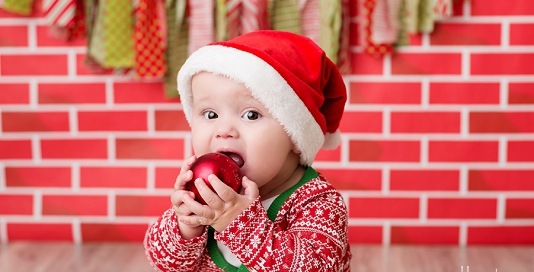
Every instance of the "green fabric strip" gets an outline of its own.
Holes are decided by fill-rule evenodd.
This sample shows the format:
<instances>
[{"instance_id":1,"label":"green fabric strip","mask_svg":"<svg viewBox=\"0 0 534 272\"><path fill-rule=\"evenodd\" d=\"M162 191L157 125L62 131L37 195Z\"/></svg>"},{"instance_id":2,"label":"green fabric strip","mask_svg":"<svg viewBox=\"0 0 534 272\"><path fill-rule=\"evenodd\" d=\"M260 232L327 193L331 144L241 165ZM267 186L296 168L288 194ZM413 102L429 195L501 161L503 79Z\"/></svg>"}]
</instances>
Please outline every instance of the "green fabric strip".
<instances>
[{"instance_id":1,"label":"green fabric strip","mask_svg":"<svg viewBox=\"0 0 534 272\"><path fill-rule=\"evenodd\" d=\"M133 9L131 0L106 0L104 10L105 14L104 18L104 30L105 32L104 39L106 54L105 61L102 63L103 67L110 68L122 68L135 67L135 60L134 39L133 35L134 25Z\"/></svg>"},{"instance_id":2,"label":"green fabric strip","mask_svg":"<svg viewBox=\"0 0 534 272\"><path fill-rule=\"evenodd\" d=\"M30 15L32 12L33 0L4 0L4 4L2 8L7 11L18 14L23 15Z\"/></svg>"},{"instance_id":3,"label":"green fabric strip","mask_svg":"<svg viewBox=\"0 0 534 272\"><path fill-rule=\"evenodd\" d=\"M164 77L165 95L169 98L178 97L176 75L188 57L188 39L189 33L187 19L185 19L187 7L186 9L187 1L185 0L166 0L167 37L167 47L165 52L167 64L167 69Z\"/></svg>"}]
</instances>

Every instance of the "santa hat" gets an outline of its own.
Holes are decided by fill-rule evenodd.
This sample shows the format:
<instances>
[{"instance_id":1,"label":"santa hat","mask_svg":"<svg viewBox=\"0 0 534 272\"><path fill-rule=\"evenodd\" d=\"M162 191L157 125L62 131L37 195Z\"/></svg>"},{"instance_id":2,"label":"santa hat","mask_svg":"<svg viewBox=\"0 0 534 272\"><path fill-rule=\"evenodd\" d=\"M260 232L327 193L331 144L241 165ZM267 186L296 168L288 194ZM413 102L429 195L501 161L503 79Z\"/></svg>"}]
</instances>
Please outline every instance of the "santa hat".
<instances>
[{"instance_id":1,"label":"santa hat","mask_svg":"<svg viewBox=\"0 0 534 272\"><path fill-rule=\"evenodd\" d=\"M331 149L335 148L340 144L339 124L343 113L346 100L346 89L342 77L334 63L326 57L325 52L309 38L288 32L269 30L246 33L231 40L208 44L191 54L179 71L177 79L178 89L186 118L191 123L192 106L191 80L194 75L203 71L225 76L245 85L254 97L259 100L282 125L300 153L300 164L311 165L320 148Z\"/></svg>"}]
</instances>

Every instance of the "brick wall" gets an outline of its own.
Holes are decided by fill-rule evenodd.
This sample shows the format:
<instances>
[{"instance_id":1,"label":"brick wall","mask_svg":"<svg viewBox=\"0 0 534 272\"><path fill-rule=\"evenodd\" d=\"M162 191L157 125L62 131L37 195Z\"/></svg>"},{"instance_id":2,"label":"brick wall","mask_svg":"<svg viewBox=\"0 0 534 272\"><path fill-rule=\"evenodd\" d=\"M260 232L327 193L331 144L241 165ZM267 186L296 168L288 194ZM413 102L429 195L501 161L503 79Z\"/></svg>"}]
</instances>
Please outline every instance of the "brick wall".
<instances>
[{"instance_id":1,"label":"brick wall","mask_svg":"<svg viewBox=\"0 0 534 272\"><path fill-rule=\"evenodd\" d=\"M349 90L349 101L342 125L342 147L332 151L321 151L314 166L325 174L343 193L348 203L350 219L350 240L354 243L401 244L534 244L534 64L534 3L530 0L488 1L474 0L470 3L455 6L455 17L439 23L432 34L412 36L410 46L400 48L394 56L378 59L364 53L356 38L358 17L353 16L352 73L345 77ZM124 76L92 72L84 66L85 40L66 43L48 36L48 30L39 12L30 17L20 17L0 10L0 241L43 240L86 242L97 241L141 241L147 226L169 206L169 195L183 158L191 155L188 130L177 99L165 100L161 81L140 81ZM356 6L353 0L352 14L356 14Z\"/></svg>"}]
</instances>

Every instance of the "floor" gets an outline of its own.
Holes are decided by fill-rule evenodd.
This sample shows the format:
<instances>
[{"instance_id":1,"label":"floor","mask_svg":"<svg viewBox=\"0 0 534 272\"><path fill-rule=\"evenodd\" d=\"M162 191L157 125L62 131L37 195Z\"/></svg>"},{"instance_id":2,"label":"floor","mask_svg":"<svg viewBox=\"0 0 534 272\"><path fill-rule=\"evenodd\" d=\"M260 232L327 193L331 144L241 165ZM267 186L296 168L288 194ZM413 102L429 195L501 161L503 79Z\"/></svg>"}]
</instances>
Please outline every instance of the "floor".
<instances>
[{"instance_id":1,"label":"floor","mask_svg":"<svg viewBox=\"0 0 534 272\"><path fill-rule=\"evenodd\" d=\"M352 245L351 249L353 256L351 267L353 271L358 271L437 272L441 271L462 272L534 272L534 246L476 246L465 247L449 246L392 246L388 247L363 245ZM0 246L0 271L34 272L45 271L100 271L153 271L147 261L141 244L101 243L91 243L80 245L68 243L44 243L15 242Z\"/></svg>"}]
</instances>

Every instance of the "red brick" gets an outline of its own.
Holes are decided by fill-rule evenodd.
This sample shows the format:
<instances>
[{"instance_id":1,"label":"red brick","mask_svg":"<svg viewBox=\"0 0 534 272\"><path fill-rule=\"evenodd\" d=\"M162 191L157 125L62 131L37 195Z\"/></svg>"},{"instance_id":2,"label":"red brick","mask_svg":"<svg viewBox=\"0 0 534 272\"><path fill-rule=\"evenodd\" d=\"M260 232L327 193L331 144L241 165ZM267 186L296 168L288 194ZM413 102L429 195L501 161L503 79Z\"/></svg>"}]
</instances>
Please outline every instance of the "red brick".
<instances>
[{"instance_id":1,"label":"red brick","mask_svg":"<svg viewBox=\"0 0 534 272\"><path fill-rule=\"evenodd\" d=\"M496 219L497 215L497 200L490 198L475 198L471 199L463 198L428 198L428 218L435 219Z\"/></svg>"},{"instance_id":2,"label":"red brick","mask_svg":"<svg viewBox=\"0 0 534 272\"><path fill-rule=\"evenodd\" d=\"M129 82L114 83L114 102L117 103L176 103L180 101L179 98L169 99L165 97L165 95L163 83L159 82L151 83Z\"/></svg>"},{"instance_id":3,"label":"red brick","mask_svg":"<svg viewBox=\"0 0 534 272\"><path fill-rule=\"evenodd\" d=\"M349 200L349 216L352 218L397 218L395 219L404 218L419 218L419 199L415 198L398 198L376 197L351 197Z\"/></svg>"},{"instance_id":4,"label":"red brick","mask_svg":"<svg viewBox=\"0 0 534 272\"><path fill-rule=\"evenodd\" d=\"M323 174L326 178L336 189L341 190L361 190L365 191L370 190L381 190L381 185L382 175L381 170L340 169L327 169L321 168L316 170Z\"/></svg>"},{"instance_id":5,"label":"red brick","mask_svg":"<svg viewBox=\"0 0 534 272\"><path fill-rule=\"evenodd\" d=\"M506 199L506 213L505 217L508 219L534 219L534 198L527 199L523 198L521 199Z\"/></svg>"},{"instance_id":6,"label":"red brick","mask_svg":"<svg viewBox=\"0 0 534 272\"><path fill-rule=\"evenodd\" d=\"M411 82L407 83L403 82L350 82L350 99L349 103L354 104L421 104L421 84Z\"/></svg>"},{"instance_id":7,"label":"red brick","mask_svg":"<svg viewBox=\"0 0 534 272\"><path fill-rule=\"evenodd\" d=\"M68 112L2 112L2 130L5 132L40 132L69 131L69 117Z\"/></svg>"},{"instance_id":8,"label":"red brick","mask_svg":"<svg viewBox=\"0 0 534 272\"><path fill-rule=\"evenodd\" d=\"M145 234L149 224L127 224L105 223L81 223L81 229L82 241L85 242L142 242Z\"/></svg>"},{"instance_id":9,"label":"red brick","mask_svg":"<svg viewBox=\"0 0 534 272\"><path fill-rule=\"evenodd\" d=\"M0 83L0 104L29 104L29 84L25 83Z\"/></svg>"},{"instance_id":10,"label":"red brick","mask_svg":"<svg viewBox=\"0 0 534 272\"><path fill-rule=\"evenodd\" d=\"M513 244L530 245L534 244L534 227L532 226L469 226L467 232L467 245L474 245L479 244L488 245L490 244L497 245Z\"/></svg>"},{"instance_id":11,"label":"red brick","mask_svg":"<svg viewBox=\"0 0 534 272\"><path fill-rule=\"evenodd\" d=\"M534 83L509 83L508 96L508 103L511 104L534 104Z\"/></svg>"},{"instance_id":12,"label":"red brick","mask_svg":"<svg viewBox=\"0 0 534 272\"><path fill-rule=\"evenodd\" d=\"M41 25L37 27L37 46L42 47L49 47L62 46L60 47L69 46L87 46L87 40L84 38L76 38L67 40L55 37L51 32L51 27L48 25Z\"/></svg>"},{"instance_id":13,"label":"red brick","mask_svg":"<svg viewBox=\"0 0 534 272\"><path fill-rule=\"evenodd\" d=\"M511 15L534 15L534 3L530 0L515 0L511 1L493 1L490 5L486 2L482 1L471 1L471 16L483 16L490 15L488 16Z\"/></svg>"},{"instance_id":14,"label":"red brick","mask_svg":"<svg viewBox=\"0 0 534 272\"><path fill-rule=\"evenodd\" d=\"M41 156L45 159L107 159L107 140L103 139L48 139L50 140L44 139L41 142Z\"/></svg>"},{"instance_id":15,"label":"red brick","mask_svg":"<svg viewBox=\"0 0 534 272\"><path fill-rule=\"evenodd\" d=\"M54 55L50 54L44 55L31 54L27 55L8 55L4 54L0 56L0 66L2 67L1 74L4 76L33 76L56 75L67 75L68 69L67 55Z\"/></svg>"},{"instance_id":16,"label":"red brick","mask_svg":"<svg viewBox=\"0 0 534 272\"><path fill-rule=\"evenodd\" d=\"M351 140L349 143L349 160L359 162L367 161L374 162L416 162L420 161L420 141L383 141L361 140Z\"/></svg>"},{"instance_id":17,"label":"red brick","mask_svg":"<svg viewBox=\"0 0 534 272\"><path fill-rule=\"evenodd\" d=\"M391 112L391 132L394 133L460 133L460 112Z\"/></svg>"},{"instance_id":18,"label":"red brick","mask_svg":"<svg viewBox=\"0 0 534 272\"><path fill-rule=\"evenodd\" d=\"M155 110L155 131L190 131L190 127L187 121L183 112L178 110Z\"/></svg>"},{"instance_id":19,"label":"red brick","mask_svg":"<svg viewBox=\"0 0 534 272\"><path fill-rule=\"evenodd\" d=\"M32 159L32 148L30 140L0 140L0 159Z\"/></svg>"},{"instance_id":20,"label":"red brick","mask_svg":"<svg viewBox=\"0 0 534 272\"><path fill-rule=\"evenodd\" d=\"M0 47L28 47L28 27L24 25L5 25L0 27Z\"/></svg>"},{"instance_id":21,"label":"red brick","mask_svg":"<svg viewBox=\"0 0 534 272\"><path fill-rule=\"evenodd\" d=\"M511 162L534 162L534 141L508 141L508 153L507 160Z\"/></svg>"},{"instance_id":22,"label":"red brick","mask_svg":"<svg viewBox=\"0 0 534 272\"><path fill-rule=\"evenodd\" d=\"M342 148L338 147L335 149L330 150L320 149L315 158L316 163L317 162L325 161L334 162L339 162L341 159L341 149Z\"/></svg>"},{"instance_id":23,"label":"red brick","mask_svg":"<svg viewBox=\"0 0 534 272\"><path fill-rule=\"evenodd\" d=\"M468 187L470 191L534 191L534 170L470 170L468 176Z\"/></svg>"},{"instance_id":24,"label":"red brick","mask_svg":"<svg viewBox=\"0 0 534 272\"><path fill-rule=\"evenodd\" d=\"M378 133L382 132L382 112L370 112L360 111L356 112L352 111L345 111L342 118L339 129L343 132L371 133Z\"/></svg>"},{"instance_id":25,"label":"red brick","mask_svg":"<svg viewBox=\"0 0 534 272\"><path fill-rule=\"evenodd\" d=\"M107 196L103 195L42 195L42 215L69 215L92 216L103 216L107 215Z\"/></svg>"},{"instance_id":26,"label":"red brick","mask_svg":"<svg viewBox=\"0 0 534 272\"><path fill-rule=\"evenodd\" d=\"M500 45L501 35L501 25L497 24L455 23L448 23L443 22L434 25L434 30L430 36L430 45L452 45L454 46L459 45L477 45L481 46L490 45Z\"/></svg>"},{"instance_id":27,"label":"red brick","mask_svg":"<svg viewBox=\"0 0 534 272\"><path fill-rule=\"evenodd\" d=\"M470 133L530 133L534 132L534 111L532 112L471 112L469 118Z\"/></svg>"},{"instance_id":28,"label":"red brick","mask_svg":"<svg viewBox=\"0 0 534 272\"><path fill-rule=\"evenodd\" d=\"M72 242L73 240L72 225L67 223L7 223L7 234L9 241L42 241L59 242L57 241Z\"/></svg>"},{"instance_id":29,"label":"red brick","mask_svg":"<svg viewBox=\"0 0 534 272\"><path fill-rule=\"evenodd\" d=\"M0 206L0 214L5 215L33 215L33 196L24 194L25 195L5 194L0 194L0 203L3 203Z\"/></svg>"},{"instance_id":30,"label":"red brick","mask_svg":"<svg viewBox=\"0 0 534 272\"><path fill-rule=\"evenodd\" d=\"M180 172L180 167L182 166L177 164L177 166L175 167L157 167L155 170L155 188L162 189L173 189L176 179Z\"/></svg>"},{"instance_id":31,"label":"red brick","mask_svg":"<svg viewBox=\"0 0 534 272\"><path fill-rule=\"evenodd\" d=\"M458 170L392 170L390 172L390 190L407 191L459 191L459 182L460 175Z\"/></svg>"},{"instance_id":32,"label":"red brick","mask_svg":"<svg viewBox=\"0 0 534 272\"><path fill-rule=\"evenodd\" d=\"M459 227L451 226L450 227L446 226L391 226L391 244L443 244L454 245L459 243Z\"/></svg>"},{"instance_id":33,"label":"red brick","mask_svg":"<svg viewBox=\"0 0 534 272\"><path fill-rule=\"evenodd\" d=\"M383 62L382 58L376 58L366 53L352 53L351 56L351 67L352 69L351 74L360 75L381 75L383 72Z\"/></svg>"},{"instance_id":34,"label":"red brick","mask_svg":"<svg viewBox=\"0 0 534 272\"><path fill-rule=\"evenodd\" d=\"M399 75L403 74L412 75L461 75L461 54L457 53L404 53L393 55L391 62L391 71L393 75Z\"/></svg>"},{"instance_id":35,"label":"red brick","mask_svg":"<svg viewBox=\"0 0 534 272\"><path fill-rule=\"evenodd\" d=\"M497 162L499 149L497 141L429 141L429 161L434 162Z\"/></svg>"},{"instance_id":36,"label":"red brick","mask_svg":"<svg viewBox=\"0 0 534 272\"><path fill-rule=\"evenodd\" d=\"M511 23L510 25L509 44L512 45L534 45L534 37L525 33L534 33L534 24L530 23Z\"/></svg>"},{"instance_id":37,"label":"red brick","mask_svg":"<svg viewBox=\"0 0 534 272\"><path fill-rule=\"evenodd\" d=\"M422 45L422 41L423 37L421 33L416 33L412 34L408 33L408 42L410 46L420 46Z\"/></svg>"},{"instance_id":38,"label":"red brick","mask_svg":"<svg viewBox=\"0 0 534 272\"><path fill-rule=\"evenodd\" d=\"M68 167L5 167L5 179L7 187L71 187L71 169Z\"/></svg>"},{"instance_id":39,"label":"red brick","mask_svg":"<svg viewBox=\"0 0 534 272\"><path fill-rule=\"evenodd\" d=\"M106 103L105 84L103 83L42 83L38 85L38 103L43 104L102 104Z\"/></svg>"},{"instance_id":40,"label":"red brick","mask_svg":"<svg viewBox=\"0 0 534 272\"><path fill-rule=\"evenodd\" d=\"M430 82L429 104L473 104L477 105L482 104L499 104L500 100L500 83L470 83L464 82L460 83L454 82Z\"/></svg>"},{"instance_id":41,"label":"red brick","mask_svg":"<svg viewBox=\"0 0 534 272\"><path fill-rule=\"evenodd\" d=\"M84 54L77 54L76 57L76 74L79 75L112 75L113 73L113 69L105 69L99 66L93 65L87 65L86 62L86 55Z\"/></svg>"},{"instance_id":42,"label":"red brick","mask_svg":"<svg viewBox=\"0 0 534 272\"><path fill-rule=\"evenodd\" d=\"M147 184L147 171L145 167L80 167L80 187L85 188L146 188Z\"/></svg>"},{"instance_id":43,"label":"red brick","mask_svg":"<svg viewBox=\"0 0 534 272\"><path fill-rule=\"evenodd\" d=\"M162 213L173 206L171 205L170 196L116 196L116 216L155 216L159 217Z\"/></svg>"},{"instance_id":44,"label":"red brick","mask_svg":"<svg viewBox=\"0 0 534 272\"><path fill-rule=\"evenodd\" d=\"M147 121L147 111L78 111L78 127L80 131L146 131L148 126Z\"/></svg>"},{"instance_id":45,"label":"red brick","mask_svg":"<svg viewBox=\"0 0 534 272\"><path fill-rule=\"evenodd\" d=\"M534 67L532 64L534 61L534 54L530 53L505 53L501 54L493 53L471 53L471 75L529 75L534 74Z\"/></svg>"},{"instance_id":46,"label":"red brick","mask_svg":"<svg viewBox=\"0 0 534 272\"><path fill-rule=\"evenodd\" d=\"M348 226L348 235L349 243L354 244L382 244L382 233L383 231L381 226Z\"/></svg>"},{"instance_id":47,"label":"red brick","mask_svg":"<svg viewBox=\"0 0 534 272\"><path fill-rule=\"evenodd\" d=\"M184 139L116 139L116 158L121 159L159 159L176 160L183 159L184 153Z\"/></svg>"}]
</instances>

